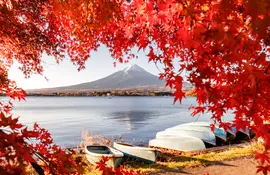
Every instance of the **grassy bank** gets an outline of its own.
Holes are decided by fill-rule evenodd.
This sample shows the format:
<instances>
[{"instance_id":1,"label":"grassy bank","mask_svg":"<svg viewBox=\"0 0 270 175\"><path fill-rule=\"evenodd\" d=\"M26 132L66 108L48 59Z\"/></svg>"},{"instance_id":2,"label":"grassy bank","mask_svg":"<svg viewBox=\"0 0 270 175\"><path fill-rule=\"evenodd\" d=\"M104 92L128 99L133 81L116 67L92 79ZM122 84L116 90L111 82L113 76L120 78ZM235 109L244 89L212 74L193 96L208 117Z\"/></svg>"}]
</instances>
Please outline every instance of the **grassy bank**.
<instances>
[{"instance_id":1,"label":"grassy bank","mask_svg":"<svg viewBox=\"0 0 270 175\"><path fill-rule=\"evenodd\" d=\"M216 152L203 153L195 155L191 155L188 153L182 154L178 154L167 152L162 152L156 164L145 164L142 162L131 160L124 160L123 164L127 168L131 168L140 170L145 173L165 171L168 170L180 170L185 167L191 167L200 165L204 165L221 164L221 162L227 160L231 160L244 157L249 157L253 155L253 151L257 150L261 150L264 148L259 144L249 144L248 146L240 147L230 147L224 151ZM82 161L84 166L81 168L85 168L85 174L90 175L101 174L95 170L94 170L93 166L89 165L83 154L79 154L81 155L77 155Z\"/></svg>"},{"instance_id":2,"label":"grassy bank","mask_svg":"<svg viewBox=\"0 0 270 175\"><path fill-rule=\"evenodd\" d=\"M206 166L212 164L216 165L220 165L224 161L236 159L253 156L253 152L264 149L262 145L254 142L250 143L245 143L233 145L226 145L218 147L215 147L198 152L192 152L186 153L162 149L160 154L155 164L145 164L144 162L123 158L122 164L125 168L130 169L134 169L139 170L146 173L152 173L154 174L158 172L178 171L184 168L188 167L192 167L202 165ZM114 141L121 141L122 138L112 138L108 139L100 135L91 135L86 131L81 134L83 139L80 147L83 149L84 145L95 144L107 145L111 146ZM76 149L77 154L76 152L73 156L76 163L79 164L79 168L87 175L98 175L102 172L98 172L93 165L92 165L87 161L82 149ZM29 174L36 174L32 169Z\"/></svg>"}]
</instances>

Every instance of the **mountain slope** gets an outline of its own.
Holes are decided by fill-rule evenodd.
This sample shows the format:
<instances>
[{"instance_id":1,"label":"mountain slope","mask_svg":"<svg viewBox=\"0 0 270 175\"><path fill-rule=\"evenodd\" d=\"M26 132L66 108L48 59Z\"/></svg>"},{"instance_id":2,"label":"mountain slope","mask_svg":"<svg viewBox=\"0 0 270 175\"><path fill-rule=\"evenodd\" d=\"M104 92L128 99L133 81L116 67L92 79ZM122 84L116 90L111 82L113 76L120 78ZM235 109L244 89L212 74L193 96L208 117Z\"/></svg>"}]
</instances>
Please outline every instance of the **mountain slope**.
<instances>
[{"instance_id":1,"label":"mountain slope","mask_svg":"<svg viewBox=\"0 0 270 175\"><path fill-rule=\"evenodd\" d=\"M153 75L146 71L142 68L136 65L134 65L128 67L121 71L119 71L113 74L101 79L92 82L79 84L73 86L69 86L69 88L73 88L78 89L76 88L83 89L110 89L129 88L133 88L136 86L163 85L164 87L164 81L160 81L158 80L158 76Z\"/></svg>"},{"instance_id":2,"label":"mountain slope","mask_svg":"<svg viewBox=\"0 0 270 175\"><path fill-rule=\"evenodd\" d=\"M137 65L133 65L114 73L108 76L95 81L80 84L69 86L53 88L42 89L30 90L27 92L64 92L85 91L97 91L108 90L135 89L146 89L161 90L165 90L165 81L161 81L158 76L153 75ZM188 83L183 85L188 87L190 84Z\"/></svg>"}]
</instances>

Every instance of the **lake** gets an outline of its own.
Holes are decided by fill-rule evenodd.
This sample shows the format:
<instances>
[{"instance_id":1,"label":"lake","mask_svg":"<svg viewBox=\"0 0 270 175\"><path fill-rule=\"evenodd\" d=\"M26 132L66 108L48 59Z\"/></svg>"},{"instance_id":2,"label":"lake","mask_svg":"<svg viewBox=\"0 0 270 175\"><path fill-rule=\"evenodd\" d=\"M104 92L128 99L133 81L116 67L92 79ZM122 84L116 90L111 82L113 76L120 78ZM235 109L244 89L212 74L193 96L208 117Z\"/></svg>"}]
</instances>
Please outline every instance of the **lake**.
<instances>
[{"instance_id":1,"label":"lake","mask_svg":"<svg viewBox=\"0 0 270 175\"><path fill-rule=\"evenodd\" d=\"M155 137L156 132L163 130L169 127L183 123L195 121L209 121L211 116L210 113L203 115L191 117L191 112L187 109L192 105L196 105L196 98L190 97L183 99L182 104L177 103L173 105L173 97L113 97L110 99L106 97L27 97L26 102L14 102L14 116L20 116L20 121L30 127L36 122L50 131L55 142L56 143L64 147L72 147L80 144L82 131L88 130L91 133L97 133L107 137L117 137L122 136L125 141L132 142L136 144L147 144L149 140ZM228 114L225 120L231 120L233 116Z\"/></svg>"}]
</instances>

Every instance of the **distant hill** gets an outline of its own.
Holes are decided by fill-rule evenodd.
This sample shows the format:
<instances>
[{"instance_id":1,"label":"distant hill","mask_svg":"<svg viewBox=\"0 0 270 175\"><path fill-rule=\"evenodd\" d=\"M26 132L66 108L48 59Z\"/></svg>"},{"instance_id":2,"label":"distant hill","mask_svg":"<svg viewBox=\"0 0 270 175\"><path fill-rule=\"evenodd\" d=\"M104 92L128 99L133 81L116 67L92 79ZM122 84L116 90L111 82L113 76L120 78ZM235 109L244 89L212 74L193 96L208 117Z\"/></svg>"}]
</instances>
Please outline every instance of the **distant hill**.
<instances>
[{"instance_id":1,"label":"distant hill","mask_svg":"<svg viewBox=\"0 0 270 175\"><path fill-rule=\"evenodd\" d=\"M50 92L50 93L54 92L58 93L71 92L96 91L115 90L137 90L135 89L144 90L157 90L164 91L169 89L165 87L165 80L159 80L159 77L148 72L142 68L135 64L127 67L124 69L116 72L108 76L95 81L80 84L68 86L52 88L36 89L31 90L27 90L27 92L35 93ZM183 82L183 89L189 90L193 87L189 82Z\"/></svg>"}]
</instances>

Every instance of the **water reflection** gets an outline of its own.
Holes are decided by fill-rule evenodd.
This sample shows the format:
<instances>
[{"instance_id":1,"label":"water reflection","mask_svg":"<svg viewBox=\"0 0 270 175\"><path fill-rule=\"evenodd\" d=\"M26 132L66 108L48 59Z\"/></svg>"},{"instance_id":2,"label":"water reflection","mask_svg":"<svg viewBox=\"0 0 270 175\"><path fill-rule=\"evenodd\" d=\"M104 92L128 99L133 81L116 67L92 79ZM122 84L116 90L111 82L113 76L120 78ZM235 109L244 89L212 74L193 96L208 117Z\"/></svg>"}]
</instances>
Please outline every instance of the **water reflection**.
<instances>
[{"instance_id":1,"label":"water reflection","mask_svg":"<svg viewBox=\"0 0 270 175\"><path fill-rule=\"evenodd\" d=\"M115 112L109 114L112 116L108 119L115 120L121 124L126 125L128 130L130 131L139 129L142 125L144 125L150 123L145 121L148 121L155 116L159 116L158 115L156 112L150 111L119 111Z\"/></svg>"},{"instance_id":2,"label":"water reflection","mask_svg":"<svg viewBox=\"0 0 270 175\"><path fill-rule=\"evenodd\" d=\"M190 122L196 120L196 118L192 118L188 106L196 104L196 98L191 98L183 99L183 104L177 104L173 105L173 98L171 97L166 98L162 97L115 97L109 100L107 98L99 97L50 97L46 98L42 97L28 97L26 102L19 103L15 103L14 116L22 116L19 120L30 127L37 121L41 127L44 127L49 130L56 143L66 147L74 146L79 144L81 140L81 132L86 129L90 132L94 133L98 133L106 137L112 137L123 136L124 140L142 142L147 143L150 139L154 138L157 132L181 123ZM211 116L206 117L205 116L198 119L209 120Z\"/></svg>"}]
</instances>

